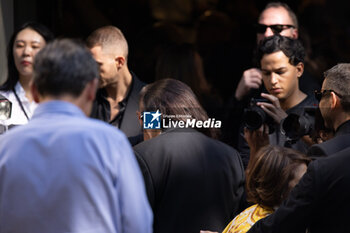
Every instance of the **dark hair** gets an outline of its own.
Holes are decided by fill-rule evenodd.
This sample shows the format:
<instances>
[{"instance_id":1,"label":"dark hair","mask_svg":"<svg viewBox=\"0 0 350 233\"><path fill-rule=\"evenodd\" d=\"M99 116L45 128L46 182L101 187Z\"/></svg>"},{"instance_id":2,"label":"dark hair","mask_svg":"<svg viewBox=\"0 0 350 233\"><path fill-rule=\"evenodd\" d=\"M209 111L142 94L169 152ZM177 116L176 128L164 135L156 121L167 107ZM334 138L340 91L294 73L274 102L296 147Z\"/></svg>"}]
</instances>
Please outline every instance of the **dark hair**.
<instances>
[{"instance_id":1,"label":"dark hair","mask_svg":"<svg viewBox=\"0 0 350 233\"><path fill-rule=\"evenodd\" d=\"M189 86L182 82L174 79L163 79L147 85L140 91L140 103L143 107L142 111L155 111L159 110L163 115L172 115L176 116L171 120L180 120L185 121L188 119L186 116L190 115L192 119L200 120L203 121L208 120L208 116L206 112L202 107L199 102L197 98ZM216 131L210 128L201 128L200 131L209 136L215 138L217 135Z\"/></svg>"},{"instance_id":2,"label":"dark hair","mask_svg":"<svg viewBox=\"0 0 350 233\"><path fill-rule=\"evenodd\" d=\"M295 178L295 171L298 166L302 164L309 165L310 159L304 155L292 149L276 146L269 145L260 149L254 159L249 164L247 170L247 181L246 185L247 193L247 199L249 202L256 203L270 209L280 205L283 200L287 197L290 191L289 182Z\"/></svg>"},{"instance_id":3,"label":"dark hair","mask_svg":"<svg viewBox=\"0 0 350 233\"><path fill-rule=\"evenodd\" d=\"M281 7L285 9L288 13L293 22L294 25L297 29L298 27L298 20L296 15L292 9L285 3L279 2L269 2L265 7L263 11L264 11L270 8L277 8Z\"/></svg>"},{"instance_id":4,"label":"dark hair","mask_svg":"<svg viewBox=\"0 0 350 233\"><path fill-rule=\"evenodd\" d=\"M64 94L68 94L75 97L79 96L89 81L99 77L99 70L96 62L89 51L82 42L68 39L57 39L45 46L36 56L34 64L34 83L41 95L48 95L57 97Z\"/></svg>"},{"instance_id":5,"label":"dark hair","mask_svg":"<svg viewBox=\"0 0 350 233\"><path fill-rule=\"evenodd\" d=\"M265 54L270 54L275 52L282 51L289 59L289 63L295 66L300 62L304 63L305 55L305 51L303 46L299 40L286 37L279 35L273 35L273 36L265 38L259 43L256 54L257 62L257 63L260 68L260 62L262 58Z\"/></svg>"},{"instance_id":6,"label":"dark hair","mask_svg":"<svg viewBox=\"0 0 350 233\"><path fill-rule=\"evenodd\" d=\"M0 90L7 91L12 90L15 86L19 79L19 74L17 69L15 65L13 53L13 47L16 36L17 37L18 33L27 28L31 29L35 31L43 37L46 43L47 43L54 39L54 35L53 34L47 27L42 24L35 22L26 22L12 34L7 49L7 61L8 73L7 78L3 85L1 85Z\"/></svg>"},{"instance_id":7,"label":"dark hair","mask_svg":"<svg viewBox=\"0 0 350 233\"><path fill-rule=\"evenodd\" d=\"M330 89L335 91L343 97L340 98L340 102L345 112L350 112L350 63L341 63L334 66L330 69L324 72L325 81L325 85L327 89Z\"/></svg>"}]
</instances>

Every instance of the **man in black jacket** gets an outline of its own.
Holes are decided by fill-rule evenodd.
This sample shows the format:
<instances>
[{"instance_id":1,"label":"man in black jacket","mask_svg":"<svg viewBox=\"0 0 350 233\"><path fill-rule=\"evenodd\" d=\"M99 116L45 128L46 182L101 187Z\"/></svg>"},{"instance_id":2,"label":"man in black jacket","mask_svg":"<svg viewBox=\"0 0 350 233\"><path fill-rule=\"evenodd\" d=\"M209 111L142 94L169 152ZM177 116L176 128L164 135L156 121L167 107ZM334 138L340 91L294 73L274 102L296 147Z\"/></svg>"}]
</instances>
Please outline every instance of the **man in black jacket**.
<instances>
[{"instance_id":1,"label":"man in black jacket","mask_svg":"<svg viewBox=\"0 0 350 233\"><path fill-rule=\"evenodd\" d=\"M100 73L101 79L100 84L100 88L97 93L93 107L91 117L99 119L109 123L115 126L124 132L132 144L136 144L135 138L142 133L136 114L138 107L139 92L145 84L138 79L134 73L130 72L127 65L128 49L128 44L122 32L117 28L113 26L105 26L94 31L87 39L87 45L100 67Z\"/></svg>"},{"instance_id":2,"label":"man in black jacket","mask_svg":"<svg viewBox=\"0 0 350 233\"><path fill-rule=\"evenodd\" d=\"M335 133L333 138L323 143L314 145L308 150L308 155L312 157L329 156L350 146L350 103L349 99L350 87L350 64L339 64L324 73L325 79L322 86L322 90L316 94L320 101L319 105L321 113L324 119L325 125L328 129L333 129Z\"/></svg>"}]
</instances>

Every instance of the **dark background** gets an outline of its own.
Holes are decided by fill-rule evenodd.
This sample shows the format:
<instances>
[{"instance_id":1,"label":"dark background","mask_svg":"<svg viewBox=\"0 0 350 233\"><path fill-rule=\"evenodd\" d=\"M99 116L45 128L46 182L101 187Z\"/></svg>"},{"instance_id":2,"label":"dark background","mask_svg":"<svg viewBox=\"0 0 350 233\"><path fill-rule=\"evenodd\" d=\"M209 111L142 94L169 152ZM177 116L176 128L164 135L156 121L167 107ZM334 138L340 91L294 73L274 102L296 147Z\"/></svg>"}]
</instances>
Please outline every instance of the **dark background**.
<instances>
[{"instance_id":1,"label":"dark background","mask_svg":"<svg viewBox=\"0 0 350 233\"><path fill-rule=\"evenodd\" d=\"M35 20L45 24L54 32L57 37L69 37L85 39L93 30L101 26L111 24L120 27L129 43L129 67L145 82L153 82L154 74L154 62L160 50L169 43L180 43L184 42L195 44L204 61L205 75L211 84L222 96L225 100L233 93L235 86L239 80L243 70L252 66L252 56L255 45L255 35L253 24L268 1L252 0L239 1L235 0L115 0L111 1L103 0L14 0L13 4L14 28L29 20ZM350 6L349 1L332 0L300 0L298 1L285 1L297 14L299 21L301 38L308 52L308 62L306 68L322 82L322 72L340 62L350 62Z\"/></svg>"}]
</instances>

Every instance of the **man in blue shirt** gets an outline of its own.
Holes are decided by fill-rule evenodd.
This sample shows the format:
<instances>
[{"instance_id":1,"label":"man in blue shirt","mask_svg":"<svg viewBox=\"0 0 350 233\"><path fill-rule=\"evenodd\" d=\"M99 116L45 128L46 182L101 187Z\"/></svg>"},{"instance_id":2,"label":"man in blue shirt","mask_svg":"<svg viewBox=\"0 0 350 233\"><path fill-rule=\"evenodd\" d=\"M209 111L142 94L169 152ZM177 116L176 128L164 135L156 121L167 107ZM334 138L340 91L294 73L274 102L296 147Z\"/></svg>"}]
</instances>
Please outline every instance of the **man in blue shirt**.
<instances>
[{"instance_id":1,"label":"man in blue shirt","mask_svg":"<svg viewBox=\"0 0 350 233\"><path fill-rule=\"evenodd\" d=\"M152 213L146 195L142 176L127 139L119 130L101 121L94 120L87 117L90 113L98 84L98 66L88 50L83 45L66 39L53 41L38 53L34 66L35 74L31 90L35 101L40 103L28 125L16 127L0 137L0 233L11 232L15 233L26 232L70 232L119 233L152 232Z\"/></svg>"}]
</instances>

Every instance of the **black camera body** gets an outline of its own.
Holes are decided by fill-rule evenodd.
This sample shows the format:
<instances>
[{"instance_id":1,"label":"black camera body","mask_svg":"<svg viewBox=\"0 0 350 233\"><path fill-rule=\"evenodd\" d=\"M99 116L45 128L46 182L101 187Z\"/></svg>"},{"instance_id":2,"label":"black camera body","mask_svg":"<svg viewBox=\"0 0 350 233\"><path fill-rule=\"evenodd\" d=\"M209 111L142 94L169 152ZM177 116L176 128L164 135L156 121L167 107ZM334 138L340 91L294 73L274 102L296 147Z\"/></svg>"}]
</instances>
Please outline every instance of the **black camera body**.
<instances>
[{"instance_id":1,"label":"black camera body","mask_svg":"<svg viewBox=\"0 0 350 233\"><path fill-rule=\"evenodd\" d=\"M295 113L290 113L286 118L282 120L281 125L281 131L287 136L289 140L296 141L298 140L305 135L310 135L308 136L314 137L317 133L315 127L316 118L320 117L321 115L319 112L319 108L315 106L311 106L313 107L305 107L303 113L299 114Z\"/></svg>"},{"instance_id":2,"label":"black camera body","mask_svg":"<svg viewBox=\"0 0 350 233\"><path fill-rule=\"evenodd\" d=\"M244 127L245 127L250 130L256 130L260 128L263 124L267 124L269 127L269 133L271 133L274 131L274 127L272 127L275 123L272 117L267 114L262 108L257 105L258 102L261 102L272 103L268 100L263 98L259 99L255 98L252 98L250 102L250 106L248 108L244 109L243 122L244 120Z\"/></svg>"}]
</instances>

